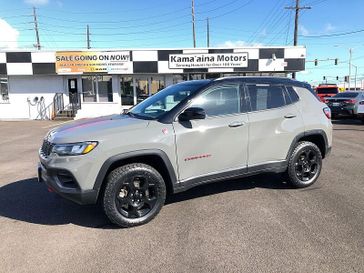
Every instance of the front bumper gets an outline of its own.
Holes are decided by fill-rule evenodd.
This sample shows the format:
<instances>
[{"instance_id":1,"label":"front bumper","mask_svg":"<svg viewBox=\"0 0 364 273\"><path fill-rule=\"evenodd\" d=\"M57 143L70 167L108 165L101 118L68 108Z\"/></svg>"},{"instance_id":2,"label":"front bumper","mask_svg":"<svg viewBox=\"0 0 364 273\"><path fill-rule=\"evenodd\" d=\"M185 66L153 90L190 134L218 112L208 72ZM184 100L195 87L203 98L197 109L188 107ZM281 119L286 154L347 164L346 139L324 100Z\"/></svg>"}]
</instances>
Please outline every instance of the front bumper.
<instances>
[{"instance_id":1,"label":"front bumper","mask_svg":"<svg viewBox=\"0 0 364 273\"><path fill-rule=\"evenodd\" d=\"M95 190L81 190L76 180L72 174L68 171L63 169L53 168L47 168L43 163L38 163L38 181L43 182L53 191L61 196L74 202L82 205L91 204L95 204L97 201L97 196L98 192Z\"/></svg>"}]
</instances>

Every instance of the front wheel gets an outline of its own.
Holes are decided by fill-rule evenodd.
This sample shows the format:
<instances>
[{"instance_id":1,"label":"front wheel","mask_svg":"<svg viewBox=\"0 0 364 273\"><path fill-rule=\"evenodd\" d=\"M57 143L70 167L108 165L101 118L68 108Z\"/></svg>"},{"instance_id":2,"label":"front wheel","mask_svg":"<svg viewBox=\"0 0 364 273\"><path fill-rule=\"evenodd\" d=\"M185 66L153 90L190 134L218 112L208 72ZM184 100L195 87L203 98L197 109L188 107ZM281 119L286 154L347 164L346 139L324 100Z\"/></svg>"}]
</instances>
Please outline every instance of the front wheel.
<instances>
[{"instance_id":1,"label":"front wheel","mask_svg":"<svg viewBox=\"0 0 364 273\"><path fill-rule=\"evenodd\" d=\"M113 223L121 227L130 227L145 224L154 218L159 212L164 204L166 196L166 187L163 178L158 171L149 165L138 163L133 163L116 168L110 173L107 178L103 199L103 205L105 213Z\"/></svg>"},{"instance_id":2,"label":"front wheel","mask_svg":"<svg viewBox=\"0 0 364 273\"><path fill-rule=\"evenodd\" d=\"M314 143L306 141L298 142L289 159L287 173L288 179L291 184L296 187L300 188L307 187L313 184L318 178L320 174L322 166L322 156L319 148Z\"/></svg>"}]
</instances>

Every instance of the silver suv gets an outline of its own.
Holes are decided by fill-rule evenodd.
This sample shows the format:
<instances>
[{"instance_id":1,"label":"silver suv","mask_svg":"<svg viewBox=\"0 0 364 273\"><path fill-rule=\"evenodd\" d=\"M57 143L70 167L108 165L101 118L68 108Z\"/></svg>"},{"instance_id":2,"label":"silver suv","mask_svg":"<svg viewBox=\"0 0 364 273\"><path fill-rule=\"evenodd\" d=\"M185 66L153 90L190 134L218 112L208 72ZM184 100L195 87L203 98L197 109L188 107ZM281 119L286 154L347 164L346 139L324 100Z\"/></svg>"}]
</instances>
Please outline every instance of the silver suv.
<instances>
[{"instance_id":1,"label":"silver suv","mask_svg":"<svg viewBox=\"0 0 364 273\"><path fill-rule=\"evenodd\" d=\"M166 195L183 191L195 186L216 181L252 175L264 172L283 173L288 181L295 187L306 187L313 184L319 176L322 166L322 160L330 152L332 140L332 127L329 108L318 100L310 86L304 83L285 78L253 77L237 77L212 80L189 81L170 86L140 103L124 114L77 121L52 130L47 135L39 152L40 161L38 171L39 180L47 184L50 191L54 191L66 198L81 204L101 203L106 214L113 223L123 227L135 226L146 223L156 216L164 204Z\"/></svg>"}]
</instances>

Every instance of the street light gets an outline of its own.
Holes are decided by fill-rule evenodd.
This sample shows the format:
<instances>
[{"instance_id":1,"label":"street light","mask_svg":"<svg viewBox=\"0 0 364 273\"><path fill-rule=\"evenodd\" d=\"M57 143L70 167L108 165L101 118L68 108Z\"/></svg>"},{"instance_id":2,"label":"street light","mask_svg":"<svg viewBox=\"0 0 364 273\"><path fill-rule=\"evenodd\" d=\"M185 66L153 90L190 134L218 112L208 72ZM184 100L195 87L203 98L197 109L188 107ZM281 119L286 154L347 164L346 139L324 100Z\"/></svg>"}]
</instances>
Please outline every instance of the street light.
<instances>
[{"instance_id":1,"label":"street light","mask_svg":"<svg viewBox=\"0 0 364 273\"><path fill-rule=\"evenodd\" d=\"M355 68L355 80L354 78L355 82L355 91L357 87L357 66L352 64L349 64ZM350 78L349 76L349 80L350 82Z\"/></svg>"}]
</instances>

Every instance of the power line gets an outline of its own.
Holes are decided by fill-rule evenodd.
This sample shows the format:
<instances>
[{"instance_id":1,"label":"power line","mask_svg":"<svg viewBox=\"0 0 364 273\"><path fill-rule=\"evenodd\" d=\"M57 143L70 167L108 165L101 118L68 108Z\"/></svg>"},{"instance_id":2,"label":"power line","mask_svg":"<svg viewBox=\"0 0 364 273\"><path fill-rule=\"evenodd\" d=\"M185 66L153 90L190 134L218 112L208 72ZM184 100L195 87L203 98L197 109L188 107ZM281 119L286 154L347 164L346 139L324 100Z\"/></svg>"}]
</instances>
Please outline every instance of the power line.
<instances>
[{"instance_id":1,"label":"power line","mask_svg":"<svg viewBox=\"0 0 364 273\"><path fill-rule=\"evenodd\" d=\"M328 34L312 35L298 35L307 38L318 38L335 37L349 35L364 32L364 29L360 29L358 30L345 32L337 33Z\"/></svg>"},{"instance_id":2,"label":"power line","mask_svg":"<svg viewBox=\"0 0 364 273\"><path fill-rule=\"evenodd\" d=\"M265 29L265 28L269 23L271 21L275 20L277 15L279 14L280 9L280 5L282 5L284 1L285 0L280 0L276 2L276 3L269 12L268 16L266 16L262 23L259 26L256 30L253 35L251 35L248 41L250 43L251 43L255 40L259 33Z\"/></svg>"}]
</instances>

